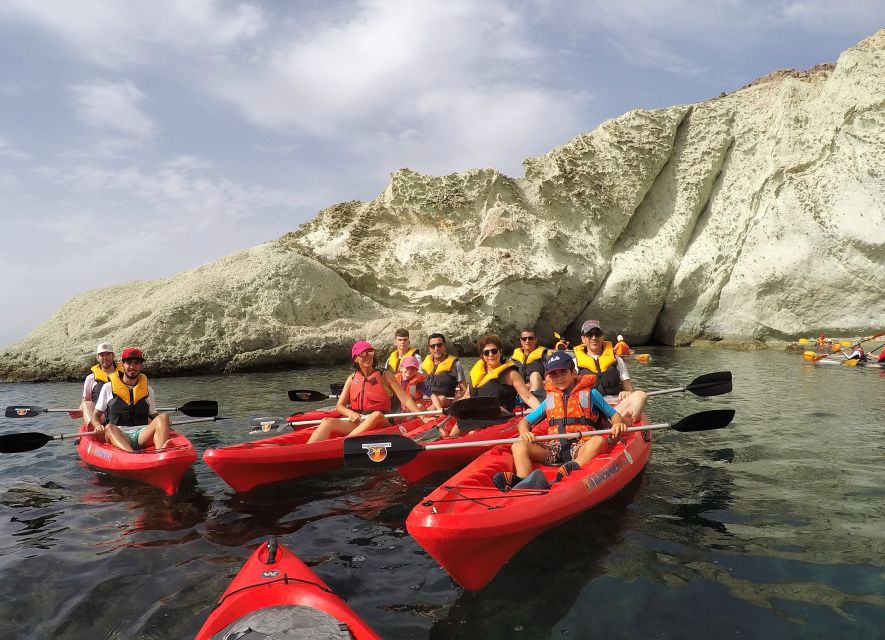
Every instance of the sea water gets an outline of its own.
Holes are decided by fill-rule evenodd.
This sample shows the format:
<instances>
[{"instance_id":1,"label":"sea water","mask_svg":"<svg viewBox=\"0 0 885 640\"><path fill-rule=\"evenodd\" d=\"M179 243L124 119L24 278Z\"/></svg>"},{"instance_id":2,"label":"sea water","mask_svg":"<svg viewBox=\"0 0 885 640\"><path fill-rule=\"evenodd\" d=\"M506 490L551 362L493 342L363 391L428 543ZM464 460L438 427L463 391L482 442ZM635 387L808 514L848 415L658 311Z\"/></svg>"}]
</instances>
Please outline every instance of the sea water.
<instances>
[{"instance_id":1,"label":"sea water","mask_svg":"<svg viewBox=\"0 0 885 640\"><path fill-rule=\"evenodd\" d=\"M705 400L688 393L651 398L647 409L652 422L673 421L703 409L734 408L738 414L728 429L692 434L658 434L647 470L614 499L537 538L514 557L482 591L473 594L460 589L404 530L410 508L448 476L441 473L411 487L391 471L368 475L344 469L237 495L199 460L186 475L180 493L168 498L152 487L102 476L82 466L71 441L52 442L34 452L0 455L0 637L71 639L120 638L192 638L250 552L272 535L295 551L384 638L882 638L885 618L885 371L812 366L796 355L773 350L746 353L691 349L653 349L650 363L628 363L636 385L649 391L680 386L707 372L733 371L734 392ZM284 373L152 379L160 406L178 406L189 400L216 399L231 420L183 427L199 451L262 437L248 434L252 417L285 415L296 409L285 393L292 388L327 390L348 373L346 367L317 367ZM82 387L75 383L0 384L0 403L74 409ZM76 432L77 423L61 413L39 419L0 419L0 435L23 430L54 434ZM301 410L330 404L298 405Z\"/></svg>"}]
</instances>

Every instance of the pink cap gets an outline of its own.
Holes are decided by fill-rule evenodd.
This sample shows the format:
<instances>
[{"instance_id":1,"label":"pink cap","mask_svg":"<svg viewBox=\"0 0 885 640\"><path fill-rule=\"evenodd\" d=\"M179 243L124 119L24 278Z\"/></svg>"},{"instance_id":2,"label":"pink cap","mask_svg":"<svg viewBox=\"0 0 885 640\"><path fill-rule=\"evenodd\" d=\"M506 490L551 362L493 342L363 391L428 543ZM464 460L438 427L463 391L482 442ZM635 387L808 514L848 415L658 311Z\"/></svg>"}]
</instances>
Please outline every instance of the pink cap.
<instances>
[{"instance_id":1,"label":"pink cap","mask_svg":"<svg viewBox=\"0 0 885 640\"><path fill-rule=\"evenodd\" d=\"M401 368L406 368L410 367L419 368L420 364L418 359L414 356L409 356L404 358L401 362Z\"/></svg>"},{"instance_id":2,"label":"pink cap","mask_svg":"<svg viewBox=\"0 0 885 640\"><path fill-rule=\"evenodd\" d=\"M353 358L359 355L367 350L373 349L372 345L367 341L363 340L355 343L352 347L351 353Z\"/></svg>"}]
</instances>

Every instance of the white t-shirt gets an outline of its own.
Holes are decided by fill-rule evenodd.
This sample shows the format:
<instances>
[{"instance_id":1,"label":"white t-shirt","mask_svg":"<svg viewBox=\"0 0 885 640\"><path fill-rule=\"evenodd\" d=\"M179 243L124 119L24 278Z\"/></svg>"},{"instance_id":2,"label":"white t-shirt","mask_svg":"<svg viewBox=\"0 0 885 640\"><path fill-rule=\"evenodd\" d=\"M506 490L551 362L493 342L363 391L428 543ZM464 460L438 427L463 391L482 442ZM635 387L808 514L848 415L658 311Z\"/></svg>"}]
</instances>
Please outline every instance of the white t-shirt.
<instances>
[{"instance_id":1,"label":"white t-shirt","mask_svg":"<svg viewBox=\"0 0 885 640\"><path fill-rule=\"evenodd\" d=\"M82 398L86 400L92 401L92 391L95 384L95 378L93 373L90 373L86 378L84 384Z\"/></svg>"},{"instance_id":2,"label":"white t-shirt","mask_svg":"<svg viewBox=\"0 0 885 640\"><path fill-rule=\"evenodd\" d=\"M113 397L113 391L112 384L107 383L102 387L95 405L95 410L103 412L101 413L106 414L109 403ZM157 413L155 404L154 393L152 387L148 386L148 394L147 399L148 403L149 415L153 415Z\"/></svg>"}]
</instances>

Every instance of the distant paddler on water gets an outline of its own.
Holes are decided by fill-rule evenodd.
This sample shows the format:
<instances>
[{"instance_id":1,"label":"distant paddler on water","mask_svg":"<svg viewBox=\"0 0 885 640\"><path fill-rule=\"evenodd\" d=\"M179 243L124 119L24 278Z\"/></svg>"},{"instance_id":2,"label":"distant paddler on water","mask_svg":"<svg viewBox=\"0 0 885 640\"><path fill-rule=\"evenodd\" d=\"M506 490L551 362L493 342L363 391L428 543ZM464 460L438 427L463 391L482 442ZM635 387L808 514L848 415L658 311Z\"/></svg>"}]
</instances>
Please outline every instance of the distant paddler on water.
<instances>
[{"instance_id":1,"label":"distant paddler on water","mask_svg":"<svg viewBox=\"0 0 885 640\"><path fill-rule=\"evenodd\" d=\"M323 418L308 440L308 444L325 440L334 435L341 436L354 435L389 425L384 414L391 412L392 397L398 398L402 406L407 407L409 411L419 413L421 409L415 401L397 380L393 372L389 369L381 370L377 368L376 351L368 341L357 341L352 347L351 355L354 371L346 380L335 408L342 418ZM364 421L362 414L369 414Z\"/></svg>"}]
</instances>

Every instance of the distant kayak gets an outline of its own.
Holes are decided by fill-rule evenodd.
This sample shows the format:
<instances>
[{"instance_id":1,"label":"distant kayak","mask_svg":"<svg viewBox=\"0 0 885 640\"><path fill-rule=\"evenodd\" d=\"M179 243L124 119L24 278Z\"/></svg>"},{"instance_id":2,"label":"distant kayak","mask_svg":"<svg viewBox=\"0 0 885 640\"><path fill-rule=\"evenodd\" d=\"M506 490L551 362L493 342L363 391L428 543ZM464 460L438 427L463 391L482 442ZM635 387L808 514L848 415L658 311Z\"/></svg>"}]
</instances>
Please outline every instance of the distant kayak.
<instances>
[{"instance_id":1,"label":"distant kayak","mask_svg":"<svg viewBox=\"0 0 885 640\"><path fill-rule=\"evenodd\" d=\"M137 452L129 452L99 440L95 437L82 437L77 444L78 453L83 461L91 468L111 475L137 480L162 489L168 496L175 493L185 472L197 459L197 454L191 442L184 436L173 431L166 447L157 451L152 445ZM90 431L89 425L83 424L79 432Z\"/></svg>"},{"instance_id":2,"label":"distant kayak","mask_svg":"<svg viewBox=\"0 0 885 640\"><path fill-rule=\"evenodd\" d=\"M859 362L854 365L850 364L846 365L847 360L843 359L835 359L825 358L815 362L815 364L824 364L845 366L853 368L862 368L885 369L885 363L869 362Z\"/></svg>"},{"instance_id":3,"label":"distant kayak","mask_svg":"<svg viewBox=\"0 0 885 640\"><path fill-rule=\"evenodd\" d=\"M224 593L194 640L214 640L242 638L269 639L300 638L375 640L380 637L303 562L283 545L272 540L261 545L246 562Z\"/></svg>"}]
</instances>

